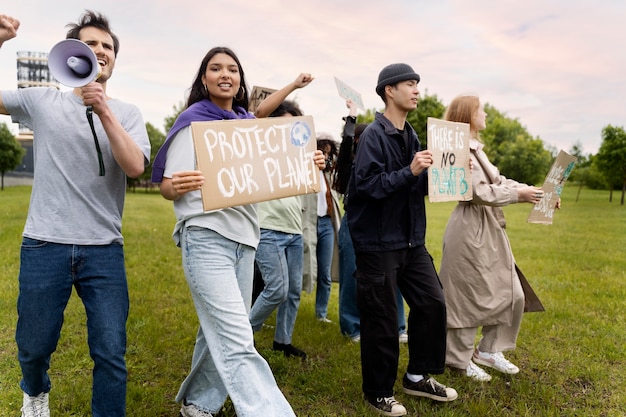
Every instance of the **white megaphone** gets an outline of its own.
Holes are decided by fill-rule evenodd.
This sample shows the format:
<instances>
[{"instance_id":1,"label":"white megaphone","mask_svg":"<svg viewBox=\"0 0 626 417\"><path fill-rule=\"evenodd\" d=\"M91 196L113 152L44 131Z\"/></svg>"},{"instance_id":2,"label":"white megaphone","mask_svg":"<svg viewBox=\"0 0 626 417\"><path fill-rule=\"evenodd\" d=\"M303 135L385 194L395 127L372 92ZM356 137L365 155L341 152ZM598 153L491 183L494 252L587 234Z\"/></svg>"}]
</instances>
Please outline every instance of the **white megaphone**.
<instances>
[{"instance_id":1,"label":"white megaphone","mask_svg":"<svg viewBox=\"0 0 626 417\"><path fill-rule=\"evenodd\" d=\"M48 59L48 66L52 76L62 84L69 87L82 87L97 79L101 74L101 69L94 51L85 43L76 39L67 39L58 43L51 49Z\"/></svg>"}]
</instances>

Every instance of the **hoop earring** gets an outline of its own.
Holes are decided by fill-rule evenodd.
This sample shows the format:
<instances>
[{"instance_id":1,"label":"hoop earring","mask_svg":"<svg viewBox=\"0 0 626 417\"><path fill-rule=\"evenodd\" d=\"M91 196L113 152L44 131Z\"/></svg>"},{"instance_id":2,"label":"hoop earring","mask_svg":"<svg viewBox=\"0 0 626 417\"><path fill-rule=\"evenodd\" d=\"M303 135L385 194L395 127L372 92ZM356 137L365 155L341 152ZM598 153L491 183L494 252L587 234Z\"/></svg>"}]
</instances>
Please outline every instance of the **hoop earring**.
<instances>
[{"instance_id":1,"label":"hoop earring","mask_svg":"<svg viewBox=\"0 0 626 417\"><path fill-rule=\"evenodd\" d=\"M240 89L236 96L235 95L235 100L239 101L244 99L245 95L245 89L244 87L240 87ZM239 92L241 93L241 97L237 97L238 94L239 96Z\"/></svg>"}]
</instances>

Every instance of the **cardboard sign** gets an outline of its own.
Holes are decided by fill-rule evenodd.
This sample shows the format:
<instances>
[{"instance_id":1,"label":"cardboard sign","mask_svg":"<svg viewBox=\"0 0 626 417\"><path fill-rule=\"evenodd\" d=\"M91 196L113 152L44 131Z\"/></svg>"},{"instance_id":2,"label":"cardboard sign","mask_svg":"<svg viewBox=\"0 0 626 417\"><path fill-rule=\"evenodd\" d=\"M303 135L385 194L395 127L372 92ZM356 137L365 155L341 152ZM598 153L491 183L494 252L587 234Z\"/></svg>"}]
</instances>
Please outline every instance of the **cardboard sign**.
<instances>
[{"instance_id":1,"label":"cardboard sign","mask_svg":"<svg viewBox=\"0 0 626 417\"><path fill-rule=\"evenodd\" d=\"M561 150L558 155L548 173L542 187L544 192L544 196L539 203L535 204L527 220L529 223L552 224L552 220L558 200L562 192L564 184L574 168L577 158Z\"/></svg>"},{"instance_id":2,"label":"cardboard sign","mask_svg":"<svg viewBox=\"0 0 626 417\"><path fill-rule=\"evenodd\" d=\"M472 183L470 173L470 152L469 148L470 136L469 124L453 122L429 117L427 121L427 137L428 149L433 153L433 163L428 172L429 182L428 186L430 202L459 201L468 201L472 199Z\"/></svg>"},{"instance_id":3,"label":"cardboard sign","mask_svg":"<svg viewBox=\"0 0 626 417\"><path fill-rule=\"evenodd\" d=\"M191 124L197 167L204 175L205 181L201 189L203 207L205 211L247 204L290 196L319 192L319 170L312 159L317 147L313 121L311 116L196 122Z\"/></svg>"},{"instance_id":4,"label":"cardboard sign","mask_svg":"<svg viewBox=\"0 0 626 417\"><path fill-rule=\"evenodd\" d=\"M341 97L347 100L350 99L356 104L359 109L365 110L362 98L360 93L350 87L335 77L335 81L340 98Z\"/></svg>"},{"instance_id":5,"label":"cardboard sign","mask_svg":"<svg viewBox=\"0 0 626 417\"><path fill-rule=\"evenodd\" d=\"M249 98L249 102L248 111L254 113L258 107L261 102L271 94L277 91L276 89L266 88L264 87L254 86L251 93Z\"/></svg>"}]
</instances>

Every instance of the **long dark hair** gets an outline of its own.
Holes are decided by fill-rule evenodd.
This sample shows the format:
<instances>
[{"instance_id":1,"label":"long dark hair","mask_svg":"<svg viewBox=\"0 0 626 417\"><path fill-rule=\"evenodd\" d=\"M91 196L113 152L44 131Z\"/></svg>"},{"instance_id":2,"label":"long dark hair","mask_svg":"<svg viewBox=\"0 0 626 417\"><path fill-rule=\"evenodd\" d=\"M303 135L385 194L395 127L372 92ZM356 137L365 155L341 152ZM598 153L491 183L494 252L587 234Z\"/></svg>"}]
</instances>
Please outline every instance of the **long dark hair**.
<instances>
[{"instance_id":1,"label":"long dark hair","mask_svg":"<svg viewBox=\"0 0 626 417\"><path fill-rule=\"evenodd\" d=\"M187 102L187 107L204 99L210 99L210 98L202 82L202 78L206 71L209 62L216 54L223 53L233 58L236 63L237 64L240 76L240 87L237 93L233 99L233 107L241 107L246 110L248 109L248 92L246 86L245 74L238 58L234 52L229 47L214 47L206 54L202 61L195 78L192 84Z\"/></svg>"},{"instance_id":2,"label":"long dark hair","mask_svg":"<svg viewBox=\"0 0 626 417\"><path fill-rule=\"evenodd\" d=\"M117 56L120 45L119 40L115 34L111 31L108 19L104 15L87 9L80 17L78 23L70 23L65 26L69 29L66 35L66 39L79 39L80 31L86 27L94 27L108 33L112 38L114 45L114 55Z\"/></svg>"},{"instance_id":3,"label":"long dark hair","mask_svg":"<svg viewBox=\"0 0 626 417\"><path fill-rule=\"evenodd\" d=\"M342 194L346 194L351 173L352 166L357 145L360 136L367 126L367 123L360 123L356 125L354 132L354 137L345 136L342 142L338 154L335 167L332 187L338 192Z\"/></svg>"},{"instance_id":4,"label":"long dark hair","mask_svg":"<svg viewBox=\"0 0 626 417\"><path fill-rule=\"evenodd\" d=\"M288 113L289 114L295 117L303 115L303 112L295 101L288 100L284 100L268 117L280 117Z\"/></svg>"}]
</instances>

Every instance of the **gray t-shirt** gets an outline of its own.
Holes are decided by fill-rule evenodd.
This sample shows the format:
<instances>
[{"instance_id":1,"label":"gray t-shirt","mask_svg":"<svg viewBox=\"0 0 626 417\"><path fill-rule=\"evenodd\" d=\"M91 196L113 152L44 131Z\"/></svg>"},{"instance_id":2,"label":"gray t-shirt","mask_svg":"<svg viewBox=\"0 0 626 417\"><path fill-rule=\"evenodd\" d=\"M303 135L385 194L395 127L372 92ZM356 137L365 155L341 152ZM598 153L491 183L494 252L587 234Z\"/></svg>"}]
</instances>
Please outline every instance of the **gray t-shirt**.
<instances>
[{"instance_id":1,"label":"gray t-shirt","mask_svg":"<svg viewBox=\"0 0 626 417\"><path fill-rule=\"evenodd\" d=\"M260 234L255 203L204 212L202 203L201 190L186 193L173 203L177 221L173 235L174 242L179 245L179 234L183 227L190 226L203 227L214 231L230 240L256 248L260 238ZM190 126L188 126L177 133L168 150L165 168L163 176L170 179L174 173L181 171L188 171L197 169L195 165L196 158Z\"/></svg>"},{"instance_id":2,"label":"gray t-shirt","mask_svg":"<svg viewBox=\"0 0 626 417\"><path fill-rule=\"evenodd\" d=\"M103 156L105 175L99 176L98 159L93 136L86 115L86 109L81 99L71 92L62 92L54 88L43 88L35 87L1 92L3 104L11 115L13 121L22 123L33 130L34 178L29 210L23 235L33 239L65 244L90 245L103 245L115 242L122 244L121 224L126 188L126 175L114 159L106 133L97 115L93 114L94 125ZM150 145L142 115L137 107L111 98L107 103L119 121L143 152L147 163L150 157Z\"/></svg>"}]
</instances>

